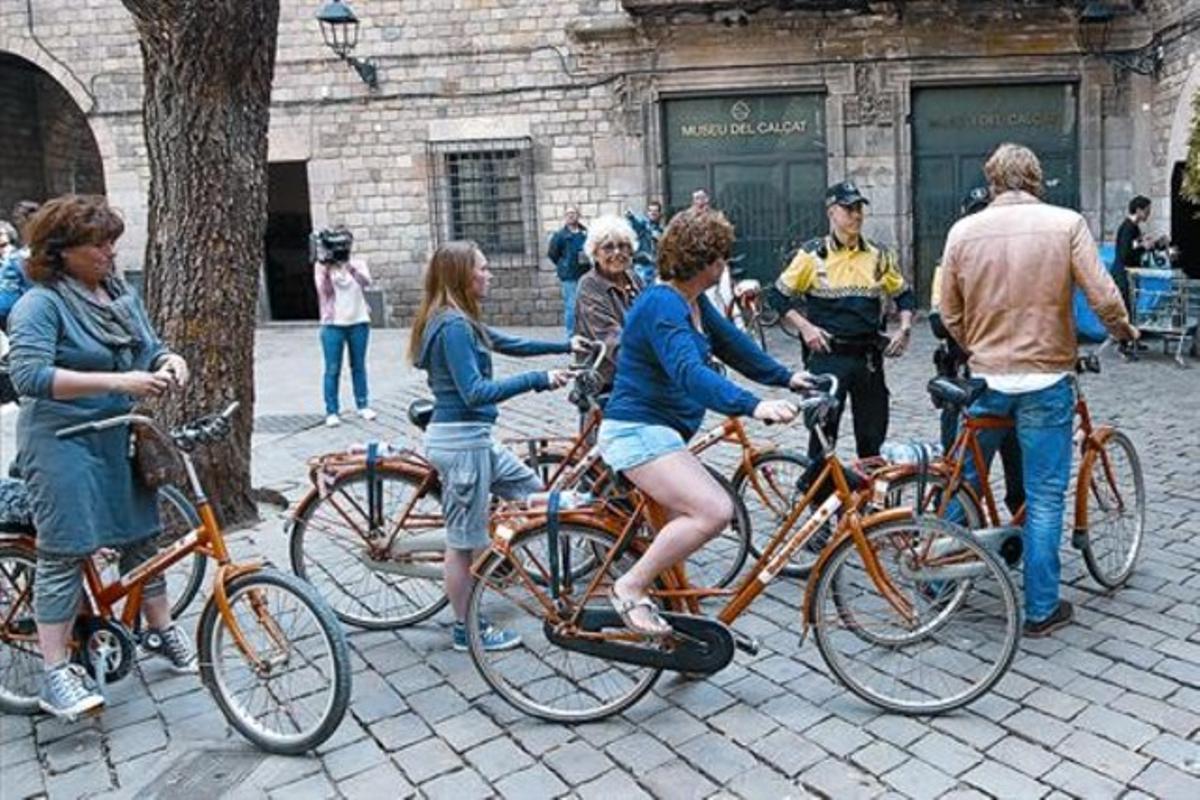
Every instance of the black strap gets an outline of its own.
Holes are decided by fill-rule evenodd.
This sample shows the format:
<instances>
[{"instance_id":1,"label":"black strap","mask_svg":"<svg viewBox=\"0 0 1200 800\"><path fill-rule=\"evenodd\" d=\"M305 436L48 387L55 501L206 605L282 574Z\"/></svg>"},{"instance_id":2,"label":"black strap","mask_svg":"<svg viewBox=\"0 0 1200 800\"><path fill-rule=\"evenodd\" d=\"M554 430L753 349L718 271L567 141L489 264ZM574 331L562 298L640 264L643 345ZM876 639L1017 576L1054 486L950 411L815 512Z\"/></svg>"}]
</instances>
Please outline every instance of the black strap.
<instances>
[{"instance_id":1,"label":"black strap","mask_svg":"<svg viewBox=\"0 0 1200 800\"><path fill-rule=\"evenodd\" d=\"M561 583L561 565L559 543L559 526L560 492L553 489L549 494L547 504L547 543L550 577L550 592L551 598L557 600L559 596Z\"/></svg>"},{"instance_id":2,"label":"black strap","mask_svg":"<svg viewBox=\"0 0 1200 800\"><path fill-rule=\"evenodd\" d=\"M377 469L379 450L377 441L368 442L366 456L366 466L368 490L368 512L369 526L372 531L377 530L383 526L382 499L382 482L377 477Z\"/></svg>"}]
</instances>

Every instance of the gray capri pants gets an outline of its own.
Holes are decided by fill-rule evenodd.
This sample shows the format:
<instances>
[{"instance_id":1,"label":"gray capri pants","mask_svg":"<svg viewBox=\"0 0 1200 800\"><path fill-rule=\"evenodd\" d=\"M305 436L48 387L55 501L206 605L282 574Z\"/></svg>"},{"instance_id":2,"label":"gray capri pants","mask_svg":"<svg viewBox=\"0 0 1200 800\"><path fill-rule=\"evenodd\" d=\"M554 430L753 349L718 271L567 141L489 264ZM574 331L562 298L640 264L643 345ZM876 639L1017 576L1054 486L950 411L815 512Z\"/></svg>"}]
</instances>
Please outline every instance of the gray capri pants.
<instances>
[{"instance_id":1,"label":"gray capri pants","mask_svg":"<svg viewBox=\"0 0 1200 800\"><path fill-rule=\"evenodd\" d=\"M79 612L83 586L82 563L91 556L57 556L38 553L35 573L34 596L35 617L38 624L56 624L73 620ZM159 552L154 536L121 548L119 562L120 570L123 575ZM143 585L143 599L164 595L166 591L165 575L158 574Z\"/></svg>"},{"instance_id":2,"label":"gray capri pants","mask_svg":"<svg viewBox=\"0 0 1200 800\"><path fill-rule=\"evenodd\" d=\"M492 441L490 423L465 422L461 423L433 423L428 426L425 438L426 456L438 471L442 485L442 504L448 548L459 550L474 550L489 546L489 517L491 494L507 499L520 499L540 490L544 487L538 475L504 447Z\"/></svg>"}]
</instances>

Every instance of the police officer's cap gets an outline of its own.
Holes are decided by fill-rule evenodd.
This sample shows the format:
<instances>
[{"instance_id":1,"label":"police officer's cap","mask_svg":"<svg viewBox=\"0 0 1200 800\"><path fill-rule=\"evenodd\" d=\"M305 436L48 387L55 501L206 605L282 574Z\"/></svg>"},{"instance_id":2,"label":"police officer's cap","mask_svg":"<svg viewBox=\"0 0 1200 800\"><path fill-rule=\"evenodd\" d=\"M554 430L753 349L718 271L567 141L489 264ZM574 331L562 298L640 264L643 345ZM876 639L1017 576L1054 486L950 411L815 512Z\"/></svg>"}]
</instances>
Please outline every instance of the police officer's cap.
<instances>
[{"instance_id":1,"label":"police officer's cap","mask_svg":"<svg viewBox=\"0 0 1200 800\"><path fill-rule=\"evenodd\" d=\"M978 186L971 189L962 200L961 208L964 214L972 214L982 210L988 206L990 202L990 193L988 188L984 186Z\"/></svg>"},{"instance_id":2,"label":"police officer's cap","mask_svg":"<svg viewBox=\"0 0 1200 800\"><path fill-rule=\"evenodd\" d=\"M825 196L825 203L827 207L834 205L853 206L860 203L869 204L868 200L862 194L856 184L852 181L847 180L834 184L827 189Z\"/></svg>"}]
</instances>

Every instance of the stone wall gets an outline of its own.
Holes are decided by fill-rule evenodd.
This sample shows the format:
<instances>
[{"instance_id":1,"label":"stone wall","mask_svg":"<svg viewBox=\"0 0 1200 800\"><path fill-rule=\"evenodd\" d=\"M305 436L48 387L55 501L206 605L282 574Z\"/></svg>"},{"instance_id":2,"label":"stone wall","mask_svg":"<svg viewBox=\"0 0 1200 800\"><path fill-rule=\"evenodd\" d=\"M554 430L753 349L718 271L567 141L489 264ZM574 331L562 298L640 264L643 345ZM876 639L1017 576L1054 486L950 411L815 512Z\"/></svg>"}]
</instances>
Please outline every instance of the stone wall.
<instances>
[{"instance_id":1,"label":"stone wall","mask_svg":"<svg viewBox=\"0 0 1200 800\"><path fill-rule=\"evenodd\" d=\"M637 206L662 192L662 137L658 116L663 97L745 90L813 90L825 93L829 178L854 177L873 198L870 233L911 258L913 242L911 96L917 86L1035 80L1077 81L1079 85L1081 206L1098 234L1111 235L1130 193L1141 191L1165 200L1186 87L1197 83L1195 22L1200 0L1151 0L1143 13L1115 22L1112 42L1132 46L1163 30L1165 66L1159 79L1120 73L1099 59L1081 56L1075 3L1044 0L920 0L871 4L872 13L763 10L742 20L706 13L704 3L670 17L631 17L617 0L569 0L550 6L538 0L376 0L353 3L362 23L356 56L376 61L382 82L373 93L323 45L310 0L283 0L271 123L270 158L307 162L314 226L341 222L356 230L356 249L372 263L397 323L408 322L419 296L419 274L432 246L429 142L527 137L533 142L537 250L519 262L497 265L492 312L498 323L550 323L559 315L558 284L542 252L566 205L577 204L585 218ZM147 169L140 127L140 63L131 22L118 0L89 0L85 15L69 0L38 0L33 30L52 58L30 42L25 0L0 0L0 49L19 53L48 71L87 114L103 157L106 188L131 223L121 259L136 267L144 239Z\"/></svg>"}]
</instances>

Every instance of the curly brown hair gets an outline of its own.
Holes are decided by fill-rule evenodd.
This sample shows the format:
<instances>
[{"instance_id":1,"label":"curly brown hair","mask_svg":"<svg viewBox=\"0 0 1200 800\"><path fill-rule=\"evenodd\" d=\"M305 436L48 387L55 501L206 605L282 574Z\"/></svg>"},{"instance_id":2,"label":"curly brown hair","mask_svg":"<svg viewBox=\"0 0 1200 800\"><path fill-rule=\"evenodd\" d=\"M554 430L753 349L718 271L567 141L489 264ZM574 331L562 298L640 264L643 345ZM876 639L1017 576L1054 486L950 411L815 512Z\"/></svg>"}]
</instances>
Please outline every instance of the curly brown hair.
<instances>
[{"instance_id":1,"label":"curly brown hair","mask_svg":"<svg viewBox=\"0 0 1200 800\"><path fill-rule=\"evenodd\" d=\"M53 199L42 205L26 224L23 233L30 249L30 257L26 267L28 276L33 281L44 284L54 281L63 274L62 252L71 247L115 241L124 231L124 222L103 196L67 194Z\"/></svg>"},{"instance_id":2,"label":"curly brown hair","mask_svg":"<svg viewBox=\"0 0 1200 800\"><path fill-rule=\"evenodd\" d=\"M709 208L703 209L689 208L675 215L670 221L659 243L657 263L660 277L664 280L687 281L718 259L726 259L730 257L734 240L734 227L721 212Z\"/></svg>"}]
</instances>

